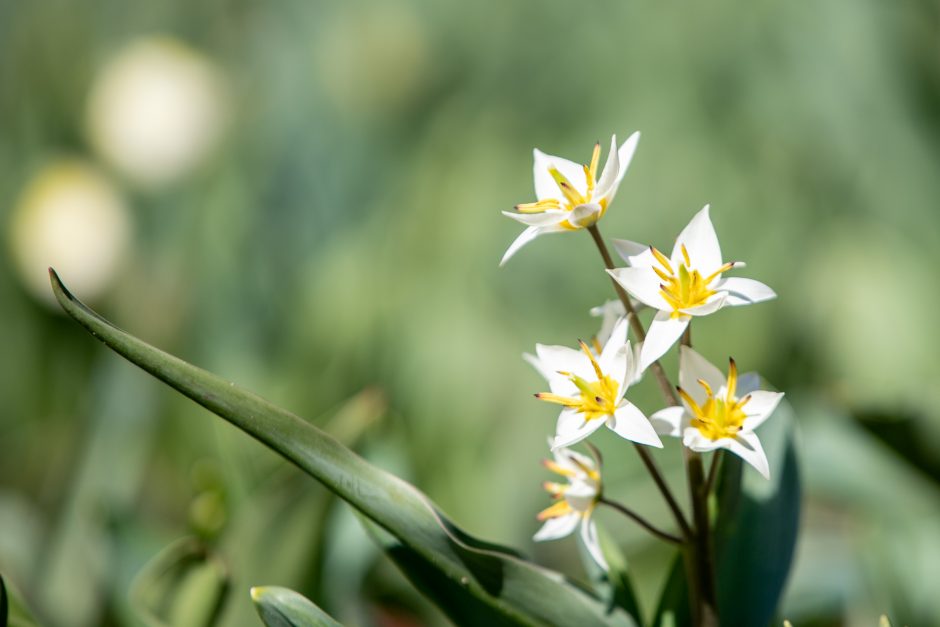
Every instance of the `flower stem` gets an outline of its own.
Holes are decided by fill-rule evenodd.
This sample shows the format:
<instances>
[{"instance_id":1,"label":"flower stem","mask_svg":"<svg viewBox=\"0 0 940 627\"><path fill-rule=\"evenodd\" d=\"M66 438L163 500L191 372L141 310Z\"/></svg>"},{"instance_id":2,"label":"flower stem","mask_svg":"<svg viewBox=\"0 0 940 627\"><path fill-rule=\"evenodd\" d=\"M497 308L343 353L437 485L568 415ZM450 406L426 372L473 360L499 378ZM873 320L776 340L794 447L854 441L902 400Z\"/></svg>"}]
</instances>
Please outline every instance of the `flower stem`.
<instances>
[{"instance_id":1,"label":"flower stem","mask_svg":"<svg viewBox=\"0 0 940 627\"><path fill-rule=\"evenodd\" d=\"M655 527L648 521L635 512L618 502L610 500L602 496L598 502L609 506L630 518L651 533L661 539L672 543L681 545L683 542L682 538L663 531Z\"/></svg>"},{"instance_id":2,"label":"flower stem","mask_svg":"<svg viewBox=\"0 0 940 627\"><path fill-rule=\"evenodd\" d=\"M684 457L693 512L693 522L695 530L692 560L695 564L695 574L698 579L697 589L699 600L694 609L695 624L705 627L717 626L719 622L718 617L714 556L708 512L708 496L715 466L710 469L708 481L705 477L703 460L701 454L684 447ZM691 348L691 323L680 340L683 345Z\"/></svg>"},{"instance_id":3,"label":"flower stem","mask_svg":"<svg viewBox=\"0 0 940 627\"><path fill-rule=\"evenodd\" d=\"M693 534L682 512L649 452L642 445L634 443L634 447L666 501L676 520L684 539L690 539ZM642 342L647 335L625 290L611 277L614 288L625 308L629 322L638 341ZM680 403L678 395L658 361L650 366L658 381L666 401L676 405ZM593 239L599 251L607 269L614 269L614 264L608 249L596 224L587 228Z\"/></svg>"},{"instance_id":4,"label":"flower stem","mask_svg":"<svg viewBox=\"0 0 940 627\"><path fill-rule=\"evenodd\" d=\"M710 495L712 490L714 487L717 477L718 471L721 465L723 457L723 449L717 449L713 454L709 472L706 481L705 493L706 498Z\"/></svg>"}]
</instances>

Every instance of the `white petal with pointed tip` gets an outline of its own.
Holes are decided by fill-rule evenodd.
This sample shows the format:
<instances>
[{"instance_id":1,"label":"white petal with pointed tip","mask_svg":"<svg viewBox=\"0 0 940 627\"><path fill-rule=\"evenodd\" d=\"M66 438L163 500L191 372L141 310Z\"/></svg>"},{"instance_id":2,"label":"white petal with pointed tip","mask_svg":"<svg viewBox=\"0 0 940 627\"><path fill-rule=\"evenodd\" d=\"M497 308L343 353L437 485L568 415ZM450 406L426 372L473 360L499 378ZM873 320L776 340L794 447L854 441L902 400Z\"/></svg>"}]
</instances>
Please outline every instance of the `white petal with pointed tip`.
<instances>
[{"instance_id":1,"label":"white petal with pointed tip","mask_svg":"<svg viewBox=\"0 0 940 627\"><path fill-rule=\"evenodd\" d=\"M743 424L744 431L752 431L761 425L772 413L776 408L784 395L783 393L764 391L754 391L750 393L751 400L744 406L744 410L747 416ZM740 392L737 396L741 397Z\"/></svg>"},{"instance_id":2,"label":"white petal with pointed tip","mask_svg":"<svg viewBox=\"0 0 940 627\"><path fill-rule=\"evenodd\" d=\"M567 536L574 532L582 518L580 514L573 512L569 514L555 518L548 519L533 537L534 541L543 541L559 539Z\"/></svg>"},{"instance_id":3,"label":"white petal with pointed tip","mask_svg":"<svg viewBox=\"0 0 940 627\"><path fill-rule=\"evenodd\" d=\"M654 362L664 355L678 340L690 322L690 318L672 318L670 313L661 311L654 318L649 328L642 348L640 368L644 371Z\"/></svg>"},{"instance_id":4,"label":"white petal with pointed tip","mask_svg":"<svg viewBox=\"0 0 940 627\"><path fill-rule=\"evenodd\" d=\"M728 443L725 446L729 451L739 456L756 469L765 478L769 479L769 463L765 453L756 434L749 432L742 432L734 439L721 440Z\"/></svg>"},{"instance_id":5,"label":"white petal with pointed tip","mask_svg":"<svg viewBox=\"0 0 940 627\"><path fill-rule=\"evenodd\" d=\"M725 448L732 440L728 438L717 440L712 440L706 437L696 428L691 426L686 426L683 431L683 444L692 450L698 452L706 452L715 450L719 448Z\"/></svg>"},{"instance_id":6,"label":"white petal with pointed tip","mask_svg":"<svg viewBox=\"0 0 940 627\"><path fill-rule=\"evenodd\" d=\"M616 136L614 135L611 139L610 149L607 160L599 178L594 193L594 197L598 200L608 195L616 185L620 174L621 166L616 144Z\"/></svg>"},{"instance_id":7,"label":"white petal with pointed tip","mask_svg":"<svg viewBox=\"0 0 940 627\"><path fill-rule=\"evenodd\" d=\"M557 224L563 221L567 218L568 212L552 210L540 213L519 213L506 211L502 211L502 214L528 226L547 226Z\"/></svg>"},{"instance_id":8,"label":"white petal with pointed tip","mask_svg":"<svg viewBox=\"0 0 940 627\"><path fill-rule=\"evenodd\" d=\"M671 310L671 308L661 295L661 281L652 269L645 267L627 267L613 269L607 271L628 293L647 305L659 310Z\"/></svg>"},{"instance_id":9,"label":"white petal with pointed tip","mask_svg":"<svg viewBox=\"0 0 940 627\"><path fill-rule=\"evenodd\" d=\"M512 243L505 253L499 265L502 266L519 250L528 243L534 240L540 233L540 227L530 226L523 231Z\"/></svg>"},{"instance_id":10,"label":"white petal with pointed tip","mask_svg":"<svg viewBox=\"0 0 940 627\"><path fill-rule=\"evenodd\" d=\"M709 315L720 309L725 305L727 293L723 292L719 292L710 296L703 305L681 310L685 313L695 316L704 316Z\"/></svg>"},{"instance_id":11,"label":"white petal with pointed tip","mask_svg":"<svg viewBox=\"0 0 940 627\"><path fill-rule=\"evenodd\" d=\"M679 235L672 253L671 259L674 265L678 266L682 261L681 245L684 243L689 254L692 268L697 269L706 277L719 268L722 264L720 245L709 215L709 205L705 205L705 207L697 213Z\"/></svg>"},{"instance_id":12,"label":"white petal with pointed tip","mask_svg":"<svg viewBox=\"0 0 940 627\"><path fill-rule=\"evenodd\" d=\"M604 557L600 545L596 525L592 517L588 516L582 522L580 532L580 536L583 543L588 552L597 564L606 571L610 569Z\"/></svg>"},{"instance_id":13,"label":"white petal with pointed tip","mask_svg":"<svg viewBox=\"0 0 940 627\"><path fill-rule=\"evenodd\" d=\"M596 380L596 374L586 355L580 350L558 345L548 345L536 344L536 352L545 369L553 373L552 377L557 377L559 371L568 372L589 380Z\"/></svg>"},{"instance_id":14,"label":"white petal with pointed tip","mask_svg":"<svg viewBox=\"0 0 940 627\"><path fill-rule=\"evenodd\" d=\"M534 175L536 196L538 200L551 199L563 199L564 197L558 185L549 173L549 169L553 167L566 177L579 193L583 195L587 186L583 166L562 157L546 154L535 148L534 153Z\"/></svg>"},{"instance_id":15,"label":"white petal with pointed tip","mask_svg":"<svg viewBox=\"0 0 940 627\"><path fill-rule=\"evenodd\" d=\"M583 227L590 226L597 222L603 207L596 203L588 203L579 205L572 210L567 218L569 223L574 226Z\"/></svg>"},{"instance_id":16,"label":"white petal with pointed tip","mask_svg":"<svg viewBox=\"0 0 940 627\"><path fill-rule=\"evenodd\" d=\"M586 438L603 425L605 421L600 419L585 421L583 415L572 409L566 408L560 414L556 427L556 435L552 446L552 450L570 446Z\"/></svg>"},{"instance_id":17,"label":"white petal with pointed tip","mask_svg":"<svg viewBox=\"0 0 940 627\"><path fill-rule=\"evenodd\" d=\"M632 267L651 267L657 263L649 245L635 242L628 240L613 239L611 242L615 250L622 259Z\"/></svg>"},{"instance_id":18,"label":"white petal with pointed tip","mask_svg":"<svg viewBox=\"0 0 940 627\"><path fill-rule=\"evenodd\" d=\"M739 277L728 277L717 282L713 289L727 292L726 305L733 306L747 305L774 299L777 295L770 287L756 280Z\"/></svg>"},{"instance_id":19,"label":"white petal with pointed tip","mask_svg":"<svg viewBox=\"0 0 940 627\"><path fill-rule=\"evenodd\" d=\"M671 406L656 412L650 417L650 421L653 427L659 435L663 435L677 437L681 435L685 420L686 412L682 406Z\"/></svg>"},{"instance_id":20,"label":"white petal with pointed tip","mask_svg":"<svg viewBox=\"0 0 940 627\"><path fill-rule=\"evenodd\" d=\"M697 382L702 378L712 389L716 395L726 383L726 377L721 371L692 348L685 346L680 346L679 386L684 390L700 405L706 401L707 395L703 387Z\"/></svg>"},{"instance_id":21,"label":"white petal with pointed tip","mask_svg":"<svg viewBox=\"0 0 940 627\"><path fill-rule=\"evenodd\" d=\"M629 402L625 402L617 408L613 417L607 419L607 427L627 440L660 448L663 446L659 437L650 422L642 412Z\"/></svg>"}]
</instances>

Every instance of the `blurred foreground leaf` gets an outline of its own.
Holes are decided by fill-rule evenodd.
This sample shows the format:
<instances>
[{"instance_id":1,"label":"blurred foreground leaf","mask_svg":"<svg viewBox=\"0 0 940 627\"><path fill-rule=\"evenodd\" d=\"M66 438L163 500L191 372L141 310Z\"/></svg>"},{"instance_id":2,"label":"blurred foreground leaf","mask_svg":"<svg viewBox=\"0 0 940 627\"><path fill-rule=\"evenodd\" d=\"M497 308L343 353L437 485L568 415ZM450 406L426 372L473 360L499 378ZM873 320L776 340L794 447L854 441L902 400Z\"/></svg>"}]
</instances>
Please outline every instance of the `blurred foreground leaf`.
<instances>
[{"instance_id":1,"label":"blurred foreground leaf","mask_svg":"<svg viewBox=\"0 0 940 627\"><path fill-rule=\"evenodd\" d=\"M422 493L407 483L375 467L320 430L287 411L282 410L220 378L165 353L116 328L72 296L51 270L52 291L65 311L100 340L121 355L286 457L388 532L420 566L447 587L447 596L435 597L432 590L422 590L447 611L446 603L455 598L471 600L490 625L510 624L607 625L635 625L629 615L616 609L610 611L594 596L566 581L562 575L531 564L505 549L474 539L447 520Z\"/></svg>"},{"instance_id":2,"label":"blurred foreground leaf","mask_svg":"<svg viewBox=\"0 0 940 627\"><path fill-rule=\"evenodd\" d=\"M38 625L31 613L26 607L17 591L0 575L0 626L7 627L37 627Z\"/></svg>"},{"instance_id":3,"label":"blurred foreground leaf","mask_svg":"<svg viewBox=\"0 0 940 627\"><path fill-rule=\"evenodd\" d=\"M722 624L760 626L769 624L780 601L793 558L800 517L801 486L794 439L794 416L789 404L784 400L769 420L760 428L760 439L769 459L771 478L766 480L753 470L745 471L742 459L725 453L717 488L718 513L714 524L714 543L717 559L718 603ZM681 557L677 555L661 597L653 625L682 627L690 624L686 582Z\"/></svg>"},{"instance_id":4,"label":"blurred foreground leaf","mask_svg":"<svg viewBox=\"0 0 940 627\"><path fill-rule=\"evenodd\" d=\"M306 598L298 593L283 587L267 586L265 587L253 587L250 592L256 608L266 627L342 627L340 623L335 620Z\"/></svg>"},{"instance_id":5,"label":"blurred foreground leaf","mask_svg":"<svg viewBox=\"0 0 940 627\"><path fill-rule=\"evenodd\" d=\"M155 627L208 627L215 624L221 612L230 586L227 570L218 558L208 551L203 542L195 538L184 538L171 544L146 565L132 583L130 593L132 608L146 624Z\"/></svg>"}]
</instances>

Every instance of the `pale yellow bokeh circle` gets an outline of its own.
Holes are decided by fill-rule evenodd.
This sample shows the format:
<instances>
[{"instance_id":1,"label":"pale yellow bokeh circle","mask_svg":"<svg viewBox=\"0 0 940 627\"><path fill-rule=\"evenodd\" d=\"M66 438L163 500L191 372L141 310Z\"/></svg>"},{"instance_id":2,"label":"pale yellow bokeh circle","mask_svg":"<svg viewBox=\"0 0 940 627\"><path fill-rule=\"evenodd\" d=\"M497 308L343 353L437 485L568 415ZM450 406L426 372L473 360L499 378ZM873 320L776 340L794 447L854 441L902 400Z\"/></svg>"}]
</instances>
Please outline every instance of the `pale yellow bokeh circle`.
<instances>
[{"instance_id":1,"label":"pale yellow bokeh circle","mask_svg":"<svg viewBox=\"0 0 940 627\"><path fill-rule=\"evenodd\" d=\"M104 292L113 281L130 244L131 222L127 208L119 194L106 178L91 165L76 159L58 160L43 168L24 188L12 215L10 248L25 287L39 299L51 304L55 301L49 286L48 267L54 267L71 289L83 299L93 300Z\"/></svg>"}]
</instances>

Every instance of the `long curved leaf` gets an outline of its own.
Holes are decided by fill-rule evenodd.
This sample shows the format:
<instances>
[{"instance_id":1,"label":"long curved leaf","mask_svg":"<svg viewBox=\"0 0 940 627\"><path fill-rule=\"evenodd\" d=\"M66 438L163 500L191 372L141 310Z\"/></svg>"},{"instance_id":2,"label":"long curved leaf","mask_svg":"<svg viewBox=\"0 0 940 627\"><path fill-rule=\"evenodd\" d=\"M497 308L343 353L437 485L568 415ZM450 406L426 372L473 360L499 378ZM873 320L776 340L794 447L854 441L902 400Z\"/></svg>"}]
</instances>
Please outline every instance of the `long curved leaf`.
<instances>
[{"instance_id":1,"label":"long curved leaf","mask_svg":"<svg viewBox=\"0 0 940 627\"><path fill-rule=\"evenodd\" d=\"M713 532L717 562L718 605L722 623L732 625L769 625L783 592L792 561L799 523L801 488L795 441L795 422L791 407L785 400L761 429L760 436L770 462L771 480L766 480L754 471L745 469L740 458L726 453L719 475L719 484L716 492L718 509ZM677 556L667 578L653 624L660 627L684 627L691 624L687 595L687 585L681 556Z\"/></svg>"},{"instance_id":2,"label":"long curved leaf","mask_svg":"<svg viewBox=\"0 0 940 627\"><path fill-rule=\"evenodd\" d=\"M504 622L527 625L635 625L626 613L616 610L609 612L596 597L566 581L561 575L529 563L506 550L471 537L445 518L424 495L411 485L375 467L311 424L216 376L157 349L119 329L74 298L50 268L53 291L62 308L93 335L122 356L284 456L388 532L428 568L450 581Z\"/></svg>"},{"instance_id":3,"label":"long curved leaf","mask_svg":"<svg viewBox=\"0 0 940 627\"><path fill-rule=\"evenodd\" d=\"M286 588L274 586L251 587L250 594L258 613L266 627L343 627L340 623L336 621L308 599L298 593Z\"/></svg>"}]
</instances>

